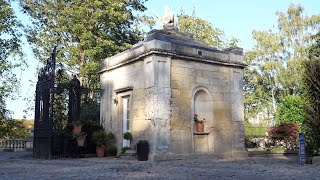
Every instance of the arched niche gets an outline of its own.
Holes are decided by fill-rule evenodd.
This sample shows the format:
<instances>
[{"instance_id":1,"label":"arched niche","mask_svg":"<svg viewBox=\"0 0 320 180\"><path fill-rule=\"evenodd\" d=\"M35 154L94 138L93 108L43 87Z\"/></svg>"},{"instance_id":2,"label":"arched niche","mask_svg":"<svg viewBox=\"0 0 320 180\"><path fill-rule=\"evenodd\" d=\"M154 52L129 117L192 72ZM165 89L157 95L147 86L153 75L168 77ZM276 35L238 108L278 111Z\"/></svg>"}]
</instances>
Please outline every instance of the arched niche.
<instances>
[{"instance_id":1,"label":"arched niche","mask_svg":"<svg viewBox=\"0 0 320 180\"><path fill-rule=\"evenodd\" d=\"M193 133L193 137L194 143L193 141L194 152L199 153L205 153L213 151L213 144L212 139L213 133L212 135L211 130L213 127L213 103L211 95L208 89L204 87L198 87L193 91L192 98L192 109L193 115L198 113L198 118L200 119L205 118L206 120L204 127L204 133L197 133L195 129L195 124L193 118L192 119L192 123L193 125L191 130L195 133Z\"/></svg>"}]
</instances>

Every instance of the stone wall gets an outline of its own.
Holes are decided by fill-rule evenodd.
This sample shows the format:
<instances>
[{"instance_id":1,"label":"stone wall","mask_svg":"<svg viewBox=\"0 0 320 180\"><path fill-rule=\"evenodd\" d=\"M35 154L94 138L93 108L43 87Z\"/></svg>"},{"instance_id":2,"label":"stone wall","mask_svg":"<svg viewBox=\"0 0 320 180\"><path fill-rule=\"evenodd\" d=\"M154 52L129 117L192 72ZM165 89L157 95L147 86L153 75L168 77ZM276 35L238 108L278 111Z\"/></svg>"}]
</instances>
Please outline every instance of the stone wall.
<instances>
[{"instance_id":1,"label":"stone wall","mask_svg":"<svg viewBox=\"0 0 320 180\"><path fill-rule=\"evenodd\" d=\"M230 66L220 66L203 62L199 62L179 59L172 59L172 76L171 80L172 90L172 105L171 134L172 152L176 154L201 153L205 152L217 154L230 154L237 149L243 150L244 146L243 141L243 126L237 121L243 121L243 117L240 111L243 104L242 85L242 70L236 69ZM205 134L200 134L194 133L194 127L193 114L197 113L194 106L194 96L197 90L208 93L208 101L212 102L213 108L211 112L202 112L199 116L200 118L204 117L208 120L205 125ZM234 78L234 72L237 72L237 78ZM236 92L233 88L238 89Z\"/></svg>"},{"instance_id":2,"label":"stone wall","mask_svg":"<svg viewBox=\"0 0 320 180\"><path fill-rule=\"evenodd\" d=\"M101 88L104 90L101 97L101 120L105 130L113 132L116 136L117 144L119 147L119 151L122 146L123 131L122 108L122 97L127 95L131 96L130 99L130 114L131 122L130 127L133 138L131 144L134 149L138 139L151 140L151 135L149 130L151 125L147 118L145 114L145 106L146 102L145 89L144 61L136 61L136 62L106 72L101 75Z\"/></svg>"}]
</instances>

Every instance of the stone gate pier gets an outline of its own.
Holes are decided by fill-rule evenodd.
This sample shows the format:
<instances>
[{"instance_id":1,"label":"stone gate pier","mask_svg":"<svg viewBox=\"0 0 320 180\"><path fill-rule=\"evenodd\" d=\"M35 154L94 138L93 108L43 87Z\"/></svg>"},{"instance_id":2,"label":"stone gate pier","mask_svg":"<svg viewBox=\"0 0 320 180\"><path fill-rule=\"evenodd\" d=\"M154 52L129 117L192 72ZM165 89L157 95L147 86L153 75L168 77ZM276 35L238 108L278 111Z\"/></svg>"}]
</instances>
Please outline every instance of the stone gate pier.
<instances>
[{"instance_id":1,"label":"stone gate pier","mask_svg":"<svg viewBox=\"0 0 320 180\"><path fill-rule=\"evenodd\" d=\"M242 56L243 52L241 48L219 50L215 48L205 46L203 42L174 29L164 29L150 31L143 41L135 45L130 49L101 61L100 80L103 91L101 95L101 121L107 131L113 131L116 135L118 150L127 145L132 149L136 149L136 143L140 140L147 140L150 144L150 150L149 159L155 160L174 159L202 156L232 157L247 156L244 146L244 128L243 124L244 116L243 77L243 70L246 66L243 62ZM196 132L193 117L196 112L200 118L207 118L204 127L204 132ZM123 134L128 131L132 133L133 139L129 141L123 139Z\"/></svg>"}]
</instances>

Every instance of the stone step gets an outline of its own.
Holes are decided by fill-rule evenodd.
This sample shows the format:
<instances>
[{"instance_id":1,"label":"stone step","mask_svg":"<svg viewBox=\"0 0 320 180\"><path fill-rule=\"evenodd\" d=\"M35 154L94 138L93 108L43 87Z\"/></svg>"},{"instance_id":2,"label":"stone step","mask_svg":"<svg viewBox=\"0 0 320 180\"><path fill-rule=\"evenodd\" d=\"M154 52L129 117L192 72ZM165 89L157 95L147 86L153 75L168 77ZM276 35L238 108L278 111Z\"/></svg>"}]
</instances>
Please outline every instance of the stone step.
<instances>
[{"instance_id":1,"label":"stone step","mask_svg":"<svg viewBox=\"0 0 320 180\"><path fill-rule=\"evenodd\" d=\"M136 156L136 150L126 150L125 152L120 155L122 156Z\"/></svg>"}]
</instances>

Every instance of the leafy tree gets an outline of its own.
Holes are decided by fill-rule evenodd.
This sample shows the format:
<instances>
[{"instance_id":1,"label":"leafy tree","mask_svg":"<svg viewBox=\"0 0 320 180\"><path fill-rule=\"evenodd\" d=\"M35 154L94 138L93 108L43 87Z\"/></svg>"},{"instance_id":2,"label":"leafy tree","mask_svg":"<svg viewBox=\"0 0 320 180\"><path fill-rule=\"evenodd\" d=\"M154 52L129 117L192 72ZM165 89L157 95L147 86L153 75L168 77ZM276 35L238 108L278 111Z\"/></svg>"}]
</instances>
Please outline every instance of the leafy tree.
<instances>
[{"instance_id":1,"label":"leafy tree","mask_svg":"<svg viewBox=\"0 0 320 180\"><path fill-rule=\"evenodd\" d=\"M280 103L278 111L276 115L276 119L277 119L279 123L289 123L293 122L297 124L300 128L303 120L305 116L305 107L303 102L300 96L296 95L289 95L282 99L282 102Z\"/></svg>"},{"instance_id":2,"label":"leafy tree","mask_svg":"<svg viewBox=\"0 0 320 180\"><path fill-rule=\"evenodd\" d=\"M214 28L212 24L209 22L200 18L196 17L195 12L194 10L191 16L186 14L182 9L181 12L178 16L178 27L181 32L188 33L192 34L196 38L204 41L205 45L215 47L221 49L223 49L231 47L236 47L239 41L239 39L235 38L227 39L225 33L222 29L218 28Z\"/></svg>"},{"instance_id":3,"label":"leafy tree","mask_svg":"<svg viewBox=\"0 0 320 180\"><path fill-rule=\"evenodd\" d=\"M320 15L307 16L304 7L300 5L295 5L291 4L288 8L286 13L281 12L277 12L278 21L279 35L281 39L281 43L283 54L283 59L285 68L280 77L281 82L284 87L283 89L286 95L301 93L301 84L302 86L301 72L303 72L303 67L302 62L308 58L308 49L312 44L313 41L311 37L315 30L317 30L320 26Z\"/></svg>"},{"instance_id":4,"label":"leafy tree","mask_svg":"<svg viewBox=\"0 0 320 180\"><path fill-rule=\"evenodd\" d=\"M245 71L244 83L245 83L244 89L245 91L245 106L247 115L250 113L255 114L262 111L266 108L270 112L275 113L277 108L277 98L280 92L281 88L279 81L279 75L283 69L280 57L281 52L280 37L276 34L270 30L261 32L257 31L253 31L253 38L255 39L256 43L253 50L249 51L244 54L244 60L249 66Z\"/></svg>"},{"instance_id":5,"label":"leafy tree","mask_svg":"<svg viewBox=\"0 0 320 180\"><path fill-rule=\"evenodd\" d=\"M306 106L306 116L303 122L303 129L306 135L307 150L313 154L318 155L320 154L320 96L320 32L314 37L316 43L312 45L309 51L309 59L304 62L305 67L304 84L304 99Z\"/></svg>"},{"instance_id":6,"label":"leafy tree","mask_svg":"<svg viewBox=\"0 0 320 180\"><path fill-rule=\"evenodd\" d=\"M6 102L7 98L15 99L19 87L18 84L18 80L16 76L12 71L19 66L24 62L17 58L22 57L21 42L19 38L21 35L19 30L22 26L15 15L10 3L10 1L4 0L0 0L0 138L21 137L25 134L23 123L16 121L10 119L10 112L6 106Z\"/></svg>"},{"instance_id":7,"label":"leafy tree","mask_svg":"<svg viewBox=\"0 0 320 180\"><path fill-rule=\"evenodd\" d=\"M6 107L6 99L9 97L14 98L14 92L16 92L18 88L18 80L12 70L21 64L14 62L13 58L18 56L14 55L21 55L21 49L20 45L21 43L19 38L20 34L18 28L22 26L17 19L11 6L10 5L9 1L1 0L0 3L0 120L6 119L9 113ZM11 56L11 59L8 58Z\"/></svg>"},{"instance_id":8,"label":"leafy tree","mask_svg":"<svg viewBox=\"0 0 320 180\"><path fill-rule=\"evenodd\" d=\"M278 31L274 31L270 30L266 31L253 31L253 37L256 43L253 49L245 53L244 58L249 67L245 71L245 91L246 97L245 102L247 119L254 116L263 110L267 110L271 120L277 112L278 103L285 97L289 95L301 94L302 84L301 74L302 74L304 70L302 62L307 58L307 50L310 46L312 41L311 36L312 32L320 26L320 15L307 16L302 5L289 5L287 12L277 12L278 22Z\"/></svg>"},{"instance_id":9,"label":"leafy tree","mask_svg":"<svg viewBox=\"0 0 320 180\"><path fill-rule=\"evenodd\" d=\"M15 120L11 119L9 120L4 120L0 121L0 139L19 138L25 138L31 135L30 134L28 127L29 124L25 123L25 121L23 120Z\"/></svg>"},{"instance_id":10,"label":"leafy tree","mask_svg":"<svg viewBox=\"0 0 320 180\"><path fill-rule=\"evenodd\" d=\"M99 66L99 61L104 58L114 55L128 48L133 44L142 39L142 32L138 30L136 24L146 20L145 16L138 18L133 11L141 12L145 10L144 0L86 0L82 1L76 0L66 1L40 0L20 0L21 5L25 13L32 17L32 26L28 27L26 31L28 41L31 45L34 53L37 58L41 60L47 59L54 46L58 44L58 61L64 64L70 72L76 75L80 81L81 85L86 85L92 87L98 87L99 81L97 73Z\"/></svg>"}]
</instances>

